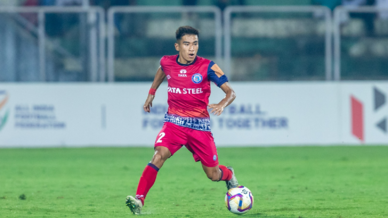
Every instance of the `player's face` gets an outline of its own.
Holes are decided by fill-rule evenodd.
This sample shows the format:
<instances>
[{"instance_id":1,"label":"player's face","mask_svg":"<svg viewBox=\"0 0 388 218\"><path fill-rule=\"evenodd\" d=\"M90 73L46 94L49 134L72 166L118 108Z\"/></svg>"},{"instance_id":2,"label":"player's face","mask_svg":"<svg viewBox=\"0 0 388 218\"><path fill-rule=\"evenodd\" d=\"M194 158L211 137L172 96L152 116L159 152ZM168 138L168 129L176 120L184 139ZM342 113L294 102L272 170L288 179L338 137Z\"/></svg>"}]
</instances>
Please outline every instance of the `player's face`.
<instances>
[{"instance_id":1,"label":"player's face","mask_svg":"<svg viewBox=\"0 0 388 218\"><path fill-rule=\"evenodd\" d=\"M198 48L198 36L196 35L184 35L178 43L175 43L175 47L178 52L179 52L179 56L180 56L178 61L183 64L188 64L194 61L195 58L197 54Z\"/></svg>"}]
</instances>

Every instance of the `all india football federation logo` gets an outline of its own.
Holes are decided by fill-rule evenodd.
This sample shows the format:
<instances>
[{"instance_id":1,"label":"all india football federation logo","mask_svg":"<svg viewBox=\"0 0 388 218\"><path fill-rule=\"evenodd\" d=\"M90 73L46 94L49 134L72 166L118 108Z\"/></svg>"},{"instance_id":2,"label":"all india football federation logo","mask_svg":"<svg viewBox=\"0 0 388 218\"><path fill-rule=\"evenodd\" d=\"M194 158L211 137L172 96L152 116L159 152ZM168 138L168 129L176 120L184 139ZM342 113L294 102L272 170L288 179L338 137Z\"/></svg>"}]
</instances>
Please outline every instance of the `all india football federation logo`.
<instances>
[{"instance_id":1,"label":"all india football federation logo","mask_svg":"<svg viewBox=\"0 0 388 218\"><path fill-rule=\"evenodd\" d=\"M9 110L8 109L7 111L5 107L8 101L9 96L8 93L4 90L0 90L0 131L2 130L6 123L8 118L9 112Z\"/></svg>"},{"instance_id":2,"label":"all india football federation logo","mask_svg":"<svg viewBox=\"0 0 388 218\"><path fill-rule=\"evenodd\" d=\"M198 73L194 74L192 77L192 81L196 84L197 84L201 83L203 78L202 79L202 75Z\"/></svg>"}]
</instances>

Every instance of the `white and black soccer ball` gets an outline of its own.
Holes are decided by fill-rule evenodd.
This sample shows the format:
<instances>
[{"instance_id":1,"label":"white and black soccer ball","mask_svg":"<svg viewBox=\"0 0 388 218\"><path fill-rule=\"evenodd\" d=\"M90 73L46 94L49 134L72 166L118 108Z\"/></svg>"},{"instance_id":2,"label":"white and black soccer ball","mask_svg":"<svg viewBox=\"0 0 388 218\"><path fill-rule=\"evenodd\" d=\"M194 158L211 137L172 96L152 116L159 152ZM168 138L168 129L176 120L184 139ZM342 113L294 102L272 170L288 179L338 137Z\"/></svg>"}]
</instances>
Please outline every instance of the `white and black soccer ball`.
<instances>
[{"instance_id":1,"label":"white and black soccer ball","mask_svg":"<svg viewBox=\"0 0 388 218\"><path fill-rule=\"evenodd\" d=\"M253 195L249 189L243 186L238 186L240 187L229 189L226 194L225 199L226 206L230 212L237 214L243 214L247 212L252 208L254 201Z\"/></svg>"}]
</instances>

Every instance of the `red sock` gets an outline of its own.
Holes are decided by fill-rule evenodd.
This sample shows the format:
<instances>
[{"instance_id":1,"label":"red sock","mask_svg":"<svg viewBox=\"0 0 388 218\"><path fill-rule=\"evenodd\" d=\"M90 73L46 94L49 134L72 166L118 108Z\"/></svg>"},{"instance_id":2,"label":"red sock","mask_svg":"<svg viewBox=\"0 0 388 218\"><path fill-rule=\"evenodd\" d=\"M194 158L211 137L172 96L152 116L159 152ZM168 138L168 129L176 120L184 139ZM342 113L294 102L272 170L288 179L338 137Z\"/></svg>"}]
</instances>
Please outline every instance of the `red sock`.
<instances>
[{"instance_id":1,"label":"red sock","mask_svg":"<svg viewBox=\"0 0 388 218\"><path fill-rule=\"evenodd\" d=\"M136 197L140 200L142 201L144 207L144 201L148 192L153 185L156 179L156 178L159 168L152 164L153 163L148 163L148 164L145 168L140 179L136 193Z\"/></svg>"},{"instance_id":2,"label":"red sock","mask_svg":"<svg viewBox=\"0 0 388 218\"><path fill-rule=\"evenodd\" d=\"M226 166L222 165L219 165L219 169L221 170L221 177L220 181L229 181L232 177L233 174L231 170L229 170Z\"/></svg>"}]
</instances>

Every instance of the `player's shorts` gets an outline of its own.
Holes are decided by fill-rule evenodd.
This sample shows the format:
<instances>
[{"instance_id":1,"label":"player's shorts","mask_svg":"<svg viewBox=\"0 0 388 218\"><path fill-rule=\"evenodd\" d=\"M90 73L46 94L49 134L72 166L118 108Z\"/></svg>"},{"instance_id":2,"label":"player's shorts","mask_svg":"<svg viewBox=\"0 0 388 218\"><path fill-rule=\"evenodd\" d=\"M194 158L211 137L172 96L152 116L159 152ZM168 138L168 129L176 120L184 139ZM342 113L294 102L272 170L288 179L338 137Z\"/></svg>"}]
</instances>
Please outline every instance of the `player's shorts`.
<instances>
[{"instance_id":1,"label":"player's shorts","mask_svg":"<svg viewBox=\"0 0 388 218\"><path fill-rule=\"evenodd\" d=\"M211 131L202 131L180 126L169 122L165 122L155 141L155 147L162 146L168 148L172 155L177 151L184 145L193 155L195 162L201 161L202 164L208 167L214 167L219 164L217 152L213 137Z\"/></svg>"}]
</instances>

